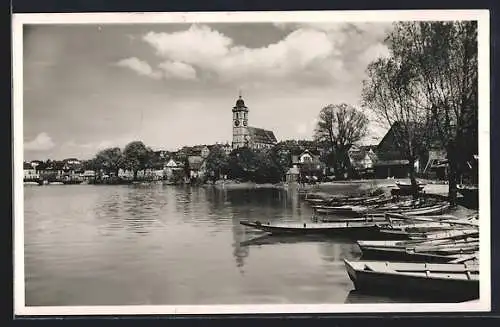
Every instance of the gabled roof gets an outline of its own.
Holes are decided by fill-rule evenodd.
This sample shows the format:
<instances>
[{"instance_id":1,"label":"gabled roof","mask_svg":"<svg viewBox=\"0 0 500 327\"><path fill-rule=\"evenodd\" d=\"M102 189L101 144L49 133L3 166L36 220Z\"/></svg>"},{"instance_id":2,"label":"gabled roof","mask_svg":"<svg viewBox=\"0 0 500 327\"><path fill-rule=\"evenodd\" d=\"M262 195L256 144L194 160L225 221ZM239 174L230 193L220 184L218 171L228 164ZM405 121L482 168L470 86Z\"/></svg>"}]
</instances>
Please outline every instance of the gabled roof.
<instances>
[{"instance_id":1,"label":"gabled roof","mask_svg":"<svg viewBox=\"0 0 500 327\"><path fill-rule=\"evenodd\" d=\"M277 143L277 140L273 132L265 129L252 127L247 127L252 142L256 143L273 144Z\"/></svg>"}]
</instances>

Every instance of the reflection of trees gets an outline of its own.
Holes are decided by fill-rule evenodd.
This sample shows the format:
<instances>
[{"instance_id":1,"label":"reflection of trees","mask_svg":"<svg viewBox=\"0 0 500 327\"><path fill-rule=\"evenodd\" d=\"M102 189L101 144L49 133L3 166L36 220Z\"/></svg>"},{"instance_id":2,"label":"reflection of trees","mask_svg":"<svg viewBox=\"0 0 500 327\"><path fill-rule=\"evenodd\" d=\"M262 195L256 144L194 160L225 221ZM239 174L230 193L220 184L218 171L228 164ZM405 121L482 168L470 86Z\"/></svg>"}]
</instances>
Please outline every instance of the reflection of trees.
<instances>
[{"instance_id":1,"label":"reflection of trees","mask_svg":"<svg viewBox=\"0 0 500 327\"><path fill-rule=\"evenodd\" d=\"M237 267L242 271L242 267L244 266L244 262L245 258L249 255L249 247L241 246L240 247L240 243L245 239L245 233L244 226L240 225L238 218L233 218L232 235L233 233L233 241L232 245L233 249L233 255L235 259Z\"/></svg>"}]
</instances>

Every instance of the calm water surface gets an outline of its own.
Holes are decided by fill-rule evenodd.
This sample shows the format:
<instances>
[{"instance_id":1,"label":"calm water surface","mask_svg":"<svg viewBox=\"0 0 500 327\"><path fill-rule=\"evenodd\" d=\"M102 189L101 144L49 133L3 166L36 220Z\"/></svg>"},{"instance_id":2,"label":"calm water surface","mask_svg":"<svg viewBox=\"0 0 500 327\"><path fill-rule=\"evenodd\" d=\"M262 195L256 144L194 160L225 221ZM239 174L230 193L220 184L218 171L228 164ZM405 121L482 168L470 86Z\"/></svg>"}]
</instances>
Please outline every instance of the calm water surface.
<instances>
[{"instance_id":1,"label":"calm water surface","mask_svg":"<svg viewBox=\"0 0 500 327\"><path fill-rule=\"evenodd\" d=\"M219 190L211 188L179 187L158 185L132 186L57 185L53 186L25 186L25 260L26 306L93 305L128 305L151 304L157 305L208 304L283 304L369 302L393 301L389 299L366 297L350 292L353 287L344 269L343 258L355 259L361 256L356 245L345 241L322 239L267 239L252 241L262 233L238 224L242 219L258 219L266 221L309 221L312 214L309 206L301 200L296 192L266 189L250 190Z\"/></svg>"}]
</instances>

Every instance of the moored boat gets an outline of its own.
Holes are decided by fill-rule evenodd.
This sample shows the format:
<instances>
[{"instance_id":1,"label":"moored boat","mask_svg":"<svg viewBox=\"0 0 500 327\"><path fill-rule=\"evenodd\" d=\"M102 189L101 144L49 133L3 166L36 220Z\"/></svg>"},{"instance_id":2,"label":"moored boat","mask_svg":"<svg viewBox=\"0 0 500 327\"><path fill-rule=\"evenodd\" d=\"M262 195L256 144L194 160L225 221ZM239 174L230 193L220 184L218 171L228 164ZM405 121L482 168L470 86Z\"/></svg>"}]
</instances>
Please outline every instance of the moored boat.
<instances>
[{"instance_id":1,"label":"moored boat","mask_svg":"<svg viewBox=\"0 0 500 327\"><path fill-rule=\"evenodd\" d=\"M411 183L397 181L395 184L400 190L405 191L411 191L412 185ZM418 181L417 180L417 185L416 185L419 191L423 189L426 185L425 183Z\"/></svg>"},{"instance_id":2,"label":"moored boat","mask_svg":"<svg viewBox=\"0 0 500 327\"><path fill-rule=\"evenodd\" d=\"M240 221L240 224L246 226L261 230L273 234L320 234L335 235L349 237L369 237L378 234L378 228L375 223L367 222L348 222L320 223L313 222L303 223L262 223L259 221Z\"/></svg>"},{"instance_id":3,"label":"moored boat","mask_svg":"<svg viewBox=\"0 0 500 327\"><path fill-rule=\"evenodd\" d=\"M355 262L344 259L347 273L354 285L355 289L366 293L401 294L428 297L435 301L455 302L475 299L479 298L479 266L475 264L460 263L448 264L396 262L372 261L359 261Z\"/></svg>"},{"instance_id":4,"label":"moored boat","mask_svg":"<svg viewBox=\"0 0 500 327\"><path fill-rule=\"evenodd\" d=\"M475 253L479 250L479 238L469 238L460 240L448 239L432 241L375 241L359 240L357 243L362 253L363 259L374 259L396 261L425 262L439 262L446 263L458 259L464 255L471 255Z\"/></svg>"}]
</instances>

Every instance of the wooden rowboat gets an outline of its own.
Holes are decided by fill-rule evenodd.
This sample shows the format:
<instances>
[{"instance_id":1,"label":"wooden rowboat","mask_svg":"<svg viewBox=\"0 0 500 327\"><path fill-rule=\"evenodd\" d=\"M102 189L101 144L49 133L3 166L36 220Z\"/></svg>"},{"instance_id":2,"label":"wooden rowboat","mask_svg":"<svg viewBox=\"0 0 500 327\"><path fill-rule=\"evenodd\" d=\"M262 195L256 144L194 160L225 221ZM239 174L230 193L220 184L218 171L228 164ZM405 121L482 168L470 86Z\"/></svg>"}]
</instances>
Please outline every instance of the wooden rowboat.
<instances>
[{"instance_id":1,"label":"wooden rowboat","mask_svg":"<svg viewBox=\"0 0 500 327\"><path fill-rule=\"evenodd\" d=\"M313 222L303 223L262 223L258 221L251 222L249 221L240 221L240 224L246 226L261 230L273 234L300 234L304 235L317 234L321 234L342 236L347 238L356 237L367 237L371 240L374 235L378 235L378 228L375 223L365 222L347 222L325 223L317 223Z\"/></svg>"},{"instance_id":2,"label":"wooden rowboat","mask_svg":"<svg viewBox=\"0 0 500 327\"><path fill-rule=\"evenodd\" d=\"M364 259L372 259L396 261L425 262L439 262L446 263L458 259L464 255L471 255L475 253L479 250L479 238L469 238L471 239L457 240L449 239L433 241L421 241L417 242L413 241L358 241L357 243L361 251Z\"/></svg>"},{"instance_id":3,"label":"wooden rowboat","mask_svg":"<svg viewBox=\"0 0 500 327\"><path fill-rule=\"evenodd\" d=\"M445 264L421 263L370 261L360 261L354 262L344 259L346 270L356 290L366 293L399 294L412 295L420 297L427 297L433 301L442 301L453 302L470 300L479 298L479 266L475 264Z\"/></svg>"},{"instance_id":4,"label":"wooden rowboat","mask_svg":"<svg viewBox=\"0 0 500 327\"><path fill-rule=\"evenodd\" d=\"M403 214L407 216L423 216L441 214L445 213L450 207L448 203L440 203L424 207L410 208L412 207L404 208L399 208L396 206L387 207L359 206L348 205L335 207L329 206L314 206L315 213L330 215L328 214L352 217L386 217L386 214ZM323 220L327 221L330 219L326 218Z\"/></svg>"},{"instance_id":5,"label":"wooden rowboat","mask_svg":"<svg viewBox=\"0 0 500 327\"><path fill-rule=\"evenodd\" d=\"M399 181L395 183L397 187L403 191L410 191L412 187L412 183L400 182ZM421 182L417 182L417 184L418 190L422 190L426 185L426 184Z\"/></svg>"}]
</instances>

